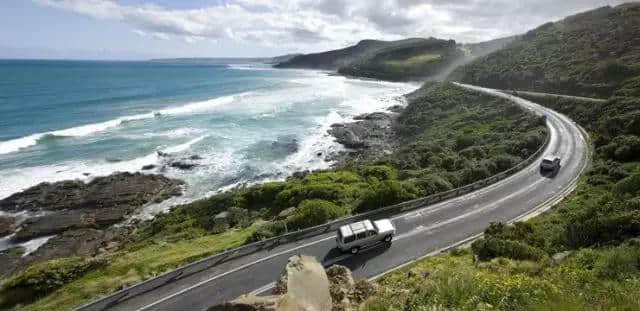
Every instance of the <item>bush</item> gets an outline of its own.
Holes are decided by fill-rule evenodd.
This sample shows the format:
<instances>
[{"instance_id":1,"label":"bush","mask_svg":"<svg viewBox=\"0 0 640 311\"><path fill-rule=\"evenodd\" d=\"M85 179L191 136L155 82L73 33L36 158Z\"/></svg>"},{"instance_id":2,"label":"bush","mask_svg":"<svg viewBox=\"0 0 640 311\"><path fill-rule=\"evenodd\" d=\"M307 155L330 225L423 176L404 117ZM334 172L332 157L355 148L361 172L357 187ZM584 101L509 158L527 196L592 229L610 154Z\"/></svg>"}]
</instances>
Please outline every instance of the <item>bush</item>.
<instances>
[{"instance_id":1,"label":"bush","mask_svg":"<svg viewBox=\"0 0 640 311\"><path fill-rule=\"evenodd\" d=\"M369 178L373 177L378 179L379 181L397 179L397 171L393 168L388 166L380 165L375 166L365 166L362 170L361 176Z\"/></svg>"},{"instance_id":2,"label":"bush","mask_svg":"<svg viewBox=\"0 0 640 311\"><path fill-rule=\"evenodd\" d=\"M491 222L489 226L485 230L485 235L489 237L497 238L505 240L513 240L522 242L535 247L544 247L544 237L536 231L534 226L528 222L517 222L512 225L507 225L501 222Z\"/></svg>"},{"instance_id":3,"label":"bush","mask_svg":"<svg viewBox=\"0 0 640 311\"><path fill-rule=\"evenodd\" d=\"M568 222L565 229L566 241L569 246L574 248L591 246L597 244L606 243L614 241L621 241L627 238L640 235L640 211L633 211L610 215L602 215L581 220Z\"/></svg>"},{"instance_id":4,"label":"bush","mask_svg":"<svg viewBox=\"0 0 640 311\"><path fill-rule=\"evenodd\" d=\"M247 240L247 242L255 242L260 241L277 236L285 232L284 222L280 221L276 221L278 222L273 222L264 224L254 231L251 235Z\"/></svg>"},{"instance_id":5,"label":"bush","mask_svg":"<svg viewBox=\"0 0 640 311\"><path fill-rule=\"evenodd\" d=\"M640 192L640 173L636 173L617 182L614 187L615 192L620 195L629 195L633 196Z\"/></svg>"},{"instance_id":6,"label":"bush","mask_svg":"<svg viewBox=\"0 0 640 311\"><path fill-rule=\"evenodd\" d=\"M447 191L453 189L453 185L449 181L442 177L436 174L429 174L415 181L416 186L420 188L426 196L437 193Z\"/></svg>"},{"instance_id":7,"label":"bush","mask_svg":"<svg viewBox=\"0 0 640 311\"><path fill-rule=\"evenodd\" d=\"M595 263L594 270L599 277L614 280L622 281L626 279L638 276L640 269L640 249L636 247L617 247L607 252Z\"/></svg>"},{"instance_id":8,"label":"bush","mask_svg":"<svg viewBox=\"0 0 640 311\"><path fill-rule=\"evenodd\" d=\"M389 180L377 183L370 186L368 190L364 194L360 203L355 210L358 212L363 212L387 206L417 198L419 193L419 191L413 186L406 183L393 180Z\"/></svg>"},{"instance_id":9,"label":"bush","mask_svg":"<svg viewBox=\"0 0 640 311\"><path fill-rule=\"evenodd\" d=\"M0 286L0 309L9 308L20 303L28 303L51 292L76 279L93 269L106 265L106 260L88 259L80 257L71 257L51 260L36 264L30 267L24 271L2 282Z\"/></svg>"},{"instance_id":10,"label":"bush","mask_svg":"<svg viewBox=\"0 0 640 311\"><path fill-rule=\"evenodd\" d=\"M326 223L330 220L335 219L344 215L345 210L328 201L315 199L313 200L306 200L301 203L293 215L287 217L286 222L289 230L297 230Z\"/></svg>"},{"instance_id":11,"label":"bush","mask_svg":"<svg viewBox=\"0 0 640 311\"><path fill-rule=\"evenodd\" d=\"M472 245L472 249L481 261L487 261L497 257L504 257L519 260L528 260L539 261L546 257L546 253L539 248L533 247L519 241L505 240L492 237L486 237L476 241Z\"/></svg>"}]
</instances>

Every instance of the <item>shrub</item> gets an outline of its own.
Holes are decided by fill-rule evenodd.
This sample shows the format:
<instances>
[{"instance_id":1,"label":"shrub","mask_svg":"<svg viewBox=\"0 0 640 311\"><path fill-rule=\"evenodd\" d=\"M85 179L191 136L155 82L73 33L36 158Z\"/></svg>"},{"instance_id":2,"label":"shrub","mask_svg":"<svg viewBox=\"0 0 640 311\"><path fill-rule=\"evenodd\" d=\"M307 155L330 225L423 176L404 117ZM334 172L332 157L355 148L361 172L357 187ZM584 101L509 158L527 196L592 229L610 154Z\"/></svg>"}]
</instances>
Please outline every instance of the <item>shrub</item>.
<instances>
[{"instance_id":1,"label":"shrub","mask_svg":"<svg viewBox=\"0 0 640 311\"><path fill-rule=\"evenodd\" d=\"M296 230L322 224L330 220L335 219L345 214L345 210L330 202L323 200L313 199L315 200L305 200L300 204L293 215L287 217L286 221L289 230Z\"/></svg>"},{"instance_id":2,"label":"shrub","mask_svg":"<svg viewBox=\"0 0 640 311\"><path fill-rule=\"evenodd\" d=\"M500 238L498 239L520 241L532 246L539 247L544 247L544 237L536 231L534 226L528 222L517 222L512 225L507 225L501 222L491 222L489 226L485 230L485 235L489 237Z\"/></svg>"},{"instance_id":3,"label":"shrub","mask_svg":"<svg viewBox=\"0 0 640 311\"><path fill-rule=\"evenodd\" d=\"M393 180L389 180L377 183L370 186L368 190L364 194L360 203L355 210L358 212L362 212L367 211L413 199L417 198L419 191L413 186L406 183Z\"/></svg>"},{"instance_id":4,"label":"shrub","mask_svg":"<svg viewBox=\"0 0 640 311\"><path fill-rule=\"evenodd\" d=\"M257 210L263 207L271 207L275 202L277 194L283 190L287 184L283 182L271 182L249 188L241 195L247 208L254 210Z\"/></svg>"},{"instance_id":5,"label":"shrub","mask_svg":"<svg viewBox=\"0 0 640 311\"><path fill-rule=\"evenodd\" d=\"M284 222L280 221L276 221L278 222L273 222L264 224L255 230L247 240L247 242L255 242L260 241L277 236L285 232Z\"/></svg>"},{"instance_id":6,"label":"shrub","mask_svg":"<svg viewBox=\"0 0 640 311\"><path fill-rule=\"evenodd\" d=\"M537 261L546 257L546 254L540 248L533 247L519 241L505 240L492 237L488 237L475 241L472 245L472 249L481 261L487 261L497 257L504 257L519 260L530 260Z\"/></svg>"},{"instance_id":7,"label":"shrub","mask_svg":"<svg viewBox=\"0 0 640 311\"><path fill-rule=\"evenodd\" d=\"M462 171L462 180L466 183L471 183L487 178L491 176L491 173L487 167L479 163L470 168L467 168Z\"/></svg>"},{"instance_id":8,"label":"shrub","mask_svg":"<svg viewBox=\"0 0 640 311\"><path fill-rule=\"evenodd\" d=\"M453 185L447 180L440 176L436 174L429 174L415 181L416 186L417 186L423 191L424 195L429 195L450 190L453 189Z\"/></svg>"},{"instance_id":9,"label":"shrub","mask_svg":"<svg viewBox=\"0 0 640 311\"><path fill-rule=\"evenodd\" d=\"M503 155L499 155L492 159L496 166L497 171L500 172L504 171L513 167L519 163L521 159L518 157L510 155L505 154Z\"/></svg>"},{"instance_id":10,"label":"shrub","mask_svg":"<svg viewBox=\"0 0 640 311\"><path fill-rule=\"evenodd\" d=\"M615 192L620 195L624 195L628 194L632 195L636 194L640 192L640 173L636 173L617 182L614 187Z\"/></svg>"},{"instance_id":11,"label":"shrub","mask_svg":"<svg viewBox=\"0 0 640 311\"><path fill-rule=\"evenodd\" d=\"M566 224L565 233L567 245L574 248L590 246L596 244L605 243L613 241L620 241L626 238L640 235L640 211L632 211L611 215L603 215L582 220L571 221Z\"/></svg>"},{"instance_id":12,"label":"shrub","mask_svg":"<svg viewBox=\"0 0 640 311\"><path fill-rule=\"evenodd\" d=\"M0 309L9 308L20 303L27 303L49 293L78 278L89 271L105 265L107 260L87 259L80 257L71 257L51 260L36 264L30 267L24 271L2 282L0 286Z\"/></svg>"},{"instance_id":13,"label":"shrub","mask_svg":"<svg viewBox=\"0 0 640 311\"><path fill-rule=\"evenodd\" d=\"M640 271L640 249L636 247L618 247L608 251L595 262L594 270L598 276L603 278L621 281L625 279L637 276Z\"/></svg>"},{"instance_id":14,"label":"shrub","mask_svg":"<svg viewBox=\"0 0 640 311\"><path fill-rule=\"evenodd\" d=\"M388 166L380 165L374 166L366 166L362 169L362 173L361 173L363 177L372 177L376 178L381 181L384 180L391 180L397 178L397 171L393 168Z\"/></svg>"}]
</instances>

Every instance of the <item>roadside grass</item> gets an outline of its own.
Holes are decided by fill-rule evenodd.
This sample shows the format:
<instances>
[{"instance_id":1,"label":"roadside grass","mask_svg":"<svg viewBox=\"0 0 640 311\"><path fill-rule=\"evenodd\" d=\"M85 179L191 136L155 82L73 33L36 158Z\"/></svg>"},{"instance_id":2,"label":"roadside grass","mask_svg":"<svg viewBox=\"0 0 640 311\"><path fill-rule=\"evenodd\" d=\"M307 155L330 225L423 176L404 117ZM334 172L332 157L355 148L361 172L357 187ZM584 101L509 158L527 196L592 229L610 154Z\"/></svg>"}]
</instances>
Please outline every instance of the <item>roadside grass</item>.
<instances>
[{"instance_id":1,"label":"roadside grass","mask_svg":"<svg viewBox=\"0 0 640 311\"><path fill-rule=\"evenodd\" d=\"M83 304L112 293L122 288L130 286L175 268L223 251L243 245L254 230L253 226L245 229L236 229L220 234L206 236L174 243L158 242L151 241L135 250L125 250L112 254L108 258L109 263L105 266L92 271L31 304L18 309L22 310L70 310Z\"/></svg>"},{"instance_id":2,"label":"roadside grass","mask_svg":"<svg viewBox=\"0 0 640 311\"><path fill-rule=\"evenodd\" d=\"M423 54L410 57L406 59L398 60L391 60L384 62L388 65L395 67L404 67L408 68L421 65L430 62L443 58L441 54L426 53L428 54Z\"/></svg>"},{"instance_id":3,"label":"roadside grass","mask_svg":"<svg viewBox=\"0 0 640 311\"><path fill-rule=\"evenodd\" d=\"M598 267L604 266L607 271L617 269L608 266L609 258L626 254L630 252L637 254L640 248L624 246L604 249L583 249L575 253L558 265L528 261L520 261L503 258L497 258L485 263L474 263L473 254L468 250L459 250L452 254L443 255L426 259L387 275L379 280L380 290L365 303L364 310L561 310L636 310L640 300L640 278L635 274L624 274L622 279L613 280L602 276L602 271Z\"/></svg>"}]
</instances>

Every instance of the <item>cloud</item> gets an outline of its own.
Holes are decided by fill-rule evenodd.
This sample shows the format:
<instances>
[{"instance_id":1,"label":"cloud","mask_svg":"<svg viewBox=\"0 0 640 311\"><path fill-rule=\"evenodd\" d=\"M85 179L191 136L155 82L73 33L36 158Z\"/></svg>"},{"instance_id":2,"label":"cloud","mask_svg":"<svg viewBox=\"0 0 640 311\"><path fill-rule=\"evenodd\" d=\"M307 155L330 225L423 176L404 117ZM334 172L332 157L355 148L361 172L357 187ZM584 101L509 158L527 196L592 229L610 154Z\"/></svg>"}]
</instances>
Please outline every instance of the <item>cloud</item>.
<instances>
[{"instance_id":1,"label":"cloud","mask_svg":"<svg viewBox=\"0 0 640 311\"><path fill-rule=\"evenodd\" d=\"M405 37L432 36L466 42L475 42L524 32L545 22L591 8L608 4L619 4L625 0L524 0L520 1L506 0L287 0L226 0L217 5L193 9L174 9L160 6L152 3L135 5L125 5L112 0L31 0L39 4L103 20L114 20L130 25L133 32L140 36L166 40L181 40L191 43L207 40L215 41L225 39L241 42L252 42L260 45L285 47L303 51L311 51L323 48L335 48L367 38L384 39L397 39Z\"/></svg>"}]
</instances>

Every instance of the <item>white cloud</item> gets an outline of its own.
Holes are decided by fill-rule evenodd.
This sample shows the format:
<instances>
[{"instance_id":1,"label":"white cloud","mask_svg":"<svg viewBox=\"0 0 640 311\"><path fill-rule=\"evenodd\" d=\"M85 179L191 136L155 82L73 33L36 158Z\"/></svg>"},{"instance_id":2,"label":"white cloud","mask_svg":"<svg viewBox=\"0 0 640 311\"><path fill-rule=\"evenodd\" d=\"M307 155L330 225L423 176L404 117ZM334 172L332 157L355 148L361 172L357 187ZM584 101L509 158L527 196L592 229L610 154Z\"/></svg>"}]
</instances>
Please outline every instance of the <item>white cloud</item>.
<instances>
[{"instance_id":1,"label":"white cloud","mask_svg":"<svg viewBox=\"0 0 640 311\"><path fill-rule=\"evenodd\" d=\"M542 23L597 6L622 3L624 0L531 0L523 1L501 0L266 0L228 0L220 5L195 9L177 9L165 8L151 3L143 5L124 5L111 0L32 0L39 4L99 19L120 21L131 26L133 32L141 36L165 40L178 39L190 43L206 40L230 39L241 42L250 41L259 45L284 47L305 51L311 51L323 48L335 48L367 38L384 39L396 39L405 37L432 36L466 42L486 40L523 32Z\"/></svg>"}]
</instances>

